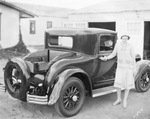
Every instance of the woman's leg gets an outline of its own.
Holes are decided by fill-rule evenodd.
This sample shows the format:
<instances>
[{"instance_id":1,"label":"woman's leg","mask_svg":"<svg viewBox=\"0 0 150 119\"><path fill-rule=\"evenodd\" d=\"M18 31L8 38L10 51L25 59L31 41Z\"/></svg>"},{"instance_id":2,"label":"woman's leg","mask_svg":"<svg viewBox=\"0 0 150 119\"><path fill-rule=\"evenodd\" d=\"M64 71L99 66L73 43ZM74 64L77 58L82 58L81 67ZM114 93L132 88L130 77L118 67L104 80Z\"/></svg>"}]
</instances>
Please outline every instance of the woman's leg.
<instances>
[{"instance_id":1,"label":"woman's leg","mask_svg":"<svg viewBox=\"0 0 150 119\"><path fill-rule=\"evenodd\" d=\"M123 107L126 108L127 106L127 100L129 93L130 89L125 89L125 92L123 102Z\"/></svg>"},{"instance_id":2,"label":"woman's leg","mask_svg":"<svg viewBox=\"0 0 150 119\"><path fill-rule=\"evenodd\" d=\"M121 88L117 88L117 99L113 104L114 106L121 103L122 99L121 98Z\"/></svg>"}]
</instances>

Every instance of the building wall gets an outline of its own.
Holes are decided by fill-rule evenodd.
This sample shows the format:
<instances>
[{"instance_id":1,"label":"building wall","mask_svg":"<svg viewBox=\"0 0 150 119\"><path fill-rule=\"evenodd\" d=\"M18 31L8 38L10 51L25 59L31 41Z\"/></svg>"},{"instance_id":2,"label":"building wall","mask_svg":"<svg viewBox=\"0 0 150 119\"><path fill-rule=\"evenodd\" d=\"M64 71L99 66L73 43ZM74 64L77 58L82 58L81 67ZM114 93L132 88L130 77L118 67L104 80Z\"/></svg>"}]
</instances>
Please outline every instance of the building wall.
<instances>
[{"instance_id":1,"label":"building wall","mask_svg":"<svg viewBox=\"0 0 150 119\"><path fill-rule=\"evenodd\" d=\"M45 31L47 28L47 21L51 21L52 23L52 27L62 27L63 25L63 21L64 21L68 20L65 18L61 18L53 17L55 18L49 17L35 17L37 18L33 18L23 19L21 21L21 27L22 35L24 43L28 46L31 45L44 45L44 40L45 34L44 36ZM30 34L30 22L31 20L35 21L35 34Z\"/></svg>"},{"instance_id":2,"label":"building wall","mask_svg":"<svg viewBox=\"0 0 150 119\"><path fill-rule=\"evenodd\" d=\"M126 34L130 35L131 38L129 42L131 42L134 47L135 51L136 54L140 54L142 58L143 57L143 53L144 37L144 21L150 21L150 11L138 11L140 12L135 11L133 12L125 12L119 13L115 12L109 13L96 13L78 14L71 14L69 17L69 21L76 22L86 22L88 25L88 22L116 22L116 30L118 33L118 37L119 39L121 35Z\"/></svg>"},{"instance_id":3,"label":"building wall","mask_svg":"<svg viewBox=\"0 0 150 119\"><path fill-rule=\"evenodd\" d=\"M0 4L1 11L0 9L1 15L1 41L0 41L3 48L14 46L19 40L19 12L15 10L11 9L8 7L4 6Z\"/></svg>"}]
</instances>

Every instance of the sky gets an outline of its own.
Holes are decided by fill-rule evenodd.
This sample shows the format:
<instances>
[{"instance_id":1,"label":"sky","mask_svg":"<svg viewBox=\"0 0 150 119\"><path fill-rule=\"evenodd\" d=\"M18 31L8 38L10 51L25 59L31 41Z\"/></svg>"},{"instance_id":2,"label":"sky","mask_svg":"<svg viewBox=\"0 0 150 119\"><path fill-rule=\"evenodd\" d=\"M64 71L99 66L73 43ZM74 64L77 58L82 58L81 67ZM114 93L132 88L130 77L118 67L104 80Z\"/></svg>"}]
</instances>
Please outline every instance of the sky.
<instances>
[{"instance_id":1,"label":"sky","mask_svg":"<svg viewBox=\"0 0 150 119\"><path fill-rule=\"evenodd\" d=\"M107 1L105 0L5 0L3 1L9 2L13 2L28 3L42 5L50 6L59 7L67 8L78 9L89 6L93 4L94 4L98 3L102 1Z\"/></svg>"}]
</instances>

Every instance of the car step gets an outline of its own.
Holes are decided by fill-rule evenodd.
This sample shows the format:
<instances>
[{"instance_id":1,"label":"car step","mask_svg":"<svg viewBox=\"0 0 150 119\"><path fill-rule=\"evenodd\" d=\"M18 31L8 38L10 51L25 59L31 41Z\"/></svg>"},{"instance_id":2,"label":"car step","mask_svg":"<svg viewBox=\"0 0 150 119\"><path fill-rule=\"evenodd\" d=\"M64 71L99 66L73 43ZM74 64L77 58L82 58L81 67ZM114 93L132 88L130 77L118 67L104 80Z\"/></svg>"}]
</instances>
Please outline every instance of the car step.
<instances>
[{"instance_id":1,"label":"car step","mask_svg":"<svg viewBox=\"0 0 150 119\"><path fill-rule=\"evenodd\" d=\"M92 95L93 93L92 97L96 97L108 94L113 93L117 91L115 87L114 86L110 86L108 87L97 89L92 91ZM122 88L122 90L123 90L123 89Z\"/></svg>"}]
</instances>

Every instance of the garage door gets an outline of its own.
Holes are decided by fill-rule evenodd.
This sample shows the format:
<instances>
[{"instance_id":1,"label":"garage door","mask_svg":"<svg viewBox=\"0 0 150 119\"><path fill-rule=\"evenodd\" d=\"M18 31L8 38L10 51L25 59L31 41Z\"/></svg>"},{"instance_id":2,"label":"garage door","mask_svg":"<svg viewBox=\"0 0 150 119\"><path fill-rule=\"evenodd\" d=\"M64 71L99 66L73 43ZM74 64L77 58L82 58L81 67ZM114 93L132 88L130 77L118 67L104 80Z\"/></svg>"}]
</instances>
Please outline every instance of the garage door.
<instances>
[{"instance_id":1,"label":"garage door","mask_svg":"<svg viewBox=\"0 0 150 119\"><path fill-rule=\"evenodd\" d=\"M114 30L115 32L116 28L116 22L89 22L88 25L88 27L93 28L102 28L112 30Z\"/></svg>"},{"instance_id":2,"label":"garage door","mask_svg":"<svg viewBox=\"0 0 150 119\"><path fill-rule=\"evenodd\" d=\"M1 12L0 14L0 41L1 39Z\"/></svg>"},{"instance_id":3,"label":"garage door","mask_svg":"<svg viewBox=\"0 0 150 119\"><path fill-rule=\"evenodd\" d=\"M146 59L150 59L150 21L145 21L144 24L144 52L145 50L144 55L145 60Z\"/></svg>"}]
</instances>

